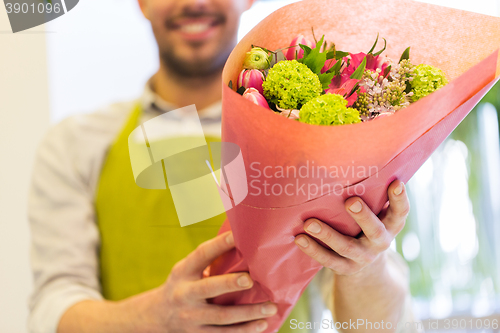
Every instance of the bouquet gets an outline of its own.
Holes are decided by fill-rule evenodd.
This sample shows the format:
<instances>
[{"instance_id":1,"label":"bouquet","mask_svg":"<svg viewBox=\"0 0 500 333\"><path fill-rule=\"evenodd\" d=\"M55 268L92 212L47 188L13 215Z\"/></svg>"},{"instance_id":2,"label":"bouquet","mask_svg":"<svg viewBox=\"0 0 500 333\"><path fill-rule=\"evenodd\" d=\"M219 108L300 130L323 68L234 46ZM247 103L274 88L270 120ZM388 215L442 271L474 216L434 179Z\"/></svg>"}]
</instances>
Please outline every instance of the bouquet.
<instances>
[{"instance_id":1,"label":"bouquet","mask_svg":"<svg viewBox=\"0 0 500 333\"><path fill-rule=\"evenodd\" d=\"M324 36L314 43L301 34L292 40L291 46L274 52L261 47L253 47L246 55L242 70L237 81L238 91L245 98L260 106L272 110L285 117L306 123L318 125L340 125L357 123L390 115L437 90L448 83L444 73L440 69L424 64L414 66L410 60L410 46L406 49L397 62L381 55L387 46L387 40L380 51L373 53L378 42L379 35L368 53L359 52L355 54L336 50L335 44L324 41ZM234 84L230 80L229 87Z\"/></svg>"},{"instance_id":2,"label":"bouquet","mask_svg":"<svg viewBox=\"0 0 500 333\"><path fill-rule=\"evenodd\" d=\"M209 269L212 275L248 270L255 283L251 289L214 298L214 302L220 304L241 304L271 301L278 304L278 314L268 319L268 332L277 331L310 281L322 266L303 253L294 243L294 236L304 232L302 223L309 218L318 218L346 235L355 236L362 231L345 210L343 201L352 196L360 196L377 215L387 202L387 187L395 178L406 182L481 99L500 76L500 19L406 0L307 0L292 4L277 10L260 23L240 41L229 57L223 72L222 127L222 140L239 145L244 160L246 176L228 175L232 179L239 179L239 184L231 183L228 193L238 191L238 186L248 187L248 196L227 213L228 218L220 232L232 229L236 248L214 262ZM311 74L299 79L303 83L316 81L307 93L300 89L300 98L286 95L280 84L291 65ZM253 71L245 66L247 55L256 46L260 47L264 61L269 61L269 68ZM377 33L389 42L383 56L374 50L358 56L368 49ZM303 62L314 53L325 58L324 64L320 62L313 69ZM289 42L300 34L306 35L312 27L318 36L325 36L313 45L314 36ZM280 62L284 68L279 75L272 74ZM259 76L263 87L252 84ZM405 50L411 46L411 59ZM438 83L431 86L424 79Z\"/></svg>"}]
</instances>

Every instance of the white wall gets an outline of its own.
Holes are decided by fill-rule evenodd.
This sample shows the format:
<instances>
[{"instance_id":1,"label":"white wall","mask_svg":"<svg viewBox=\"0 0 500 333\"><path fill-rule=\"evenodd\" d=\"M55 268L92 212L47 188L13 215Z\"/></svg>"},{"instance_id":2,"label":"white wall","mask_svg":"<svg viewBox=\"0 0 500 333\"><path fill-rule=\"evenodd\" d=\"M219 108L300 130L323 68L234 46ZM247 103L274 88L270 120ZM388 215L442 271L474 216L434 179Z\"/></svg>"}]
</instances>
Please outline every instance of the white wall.
<instances>
[{"instance_id":1,"label":"white wall","mask_svg":"<svg viewBox=\"0 0 500 333\"><path fill-rule=\"evenodd\" d=\"M31 290L31 279L28 260L29 234L26 218L26 199L31 167L36 145L49 124L75 113L92 111L101 105L117 100L131 98L140 92L146 80L157 68L156 49L148 24L141 16L135 0L83 0L67 14L43 27L36 27L24 33L11 34L4 6L0 5L0 325L1 333L25 333L25 320L27 313L27 298ZM500 14L500 0L424 0L428 2L494 15ZM240 32L240 37L269 12L282 6L288 1L267 1L266 4L256 4L252 10L244 15ZM49 33L41 33L45 28Z\"/></svg>"},{"instance_id":2,"label":"white wall","mask_svg":"<svg viewBox=\"0 0 500 333\"><path fill-rule=\"evenodd\" d=\"M156 45L147 20L143 18L136 0L86 0L79 2L77 6L65 15L47 24L45 28L53 33L47 34L51 111L51 119L54 123L74 113L95 111L99 107L119 100L130 99L140 94L146 81L156 70L158 65Z\"/></svg>"},{"instance_id":3,"label":"white wall","mask_svg":"<svg viewBox=\"0 0 500 333\"><path fill-rule=\"evenodd\" d=\"M27 299L32 287L32 281L29 266L29 232L26 215L26 200L33 158L37 143L49 124L49 106L47 80L45 33L43 27L34 28L28 32L15 34L10 33L10 25L3 5L0 5L0 16L0 333L21 333L26 331Z\"/></svg>"}]
</instances>

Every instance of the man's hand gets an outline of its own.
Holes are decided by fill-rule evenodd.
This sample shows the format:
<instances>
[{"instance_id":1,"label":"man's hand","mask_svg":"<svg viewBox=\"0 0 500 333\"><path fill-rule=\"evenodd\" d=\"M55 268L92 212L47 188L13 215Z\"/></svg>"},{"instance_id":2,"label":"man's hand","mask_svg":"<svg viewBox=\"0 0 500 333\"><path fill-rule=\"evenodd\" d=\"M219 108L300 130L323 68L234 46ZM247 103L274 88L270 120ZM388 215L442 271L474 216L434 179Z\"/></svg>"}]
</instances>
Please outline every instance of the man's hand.
<instances>
[{"instance_id":1,"label":"man's hand","mask_svg":"<svg viewBox=\"0 0 500 333\"><path fill-rule=\"evenodd\" d=\"M276 305L269 303L227 306L216 305L207 303L207 299L233 292L251 288L253 283L248 273L236 273L202 278L202 273L205 268L218 257L235 246L232 233L228 232L202 244L184 259L176 264L162 289L161 305L158 309L158 316L163 319L163 324L167 332L263 332L267 327L267 322L261 319L275 315L277 311ZM217 325L233 325L229 327L222 327Z\"/></svg>"},{"instance_id":2,"label":"man's hand","mask_svg":"<svg viewBox=\"0 0 500 333\"><path fill-rule=\"evenodd\" d=\"M324 266L331 269L338 275L351 275L359 272L376 261L384 251L388 249L395 236L403 229L409 210L409 202L404 189L404 184L400 181L394 181L389 187L388 191L389 201L389 206L377 217L360 198L349 198L345 203L346 209L362 229L363 233L361 237L355 238L341 234L326 224L316 219L310 219L305 222L304 231L325 243L331 250L325 248L311 238L301 234L296 237L295 242L301 250Z\"/></svg>"},{"instance_id":3,"label":"man's hand","mask_svg":"<svg viewBox=\"0 0 500 333\"><path fill-rule=\"evenodd\" d=\"M341 332L394 332L402 317L403 311L412 311L405 308L405 299L409 297L408 284L408 277L404 274L404 270L393 262L389 264L386 254L391 242L404 226L406 218L409 212L409 202L405 191L404 184L400 181L394 181L388 188L389 204L377 217L360 198L349 198L345 203L346 209L362 229L363 233L359 238L350 237L341 234L317 219L308 219L303 226L306 232L325 243L330 249L325 248L306 235L298 235L295 241L302 251L335 272L333 284L333 305L332 314L334 318L342 327ZM359 323L361 321L367 324L352 328L351 322Z\"/></svg>"},{"instance_id":4,"label":"man's hand","mask_svg":"<svg viewBox=\"0 0 500 333\"><path fill-rule=\"evenodd\" d=\"M268 325L264 318L272 316L277 313L277 305L270 303L224 306L207 303L207 299L228 293L252 288L253 282L248 273L244 272L228 274L203 278L203 270L214 260L235 246L232 232L227 232L203 243L194 251L175 265L165 283L157 288L118 302L104 301L83 301L76 304L66 311L59 324L58 333L79 333L84 332L101 333L124 333L131 332L168 333L173 332L177 333L192 332L251 333L264 331Z\"/></svg>"}]
</instances>

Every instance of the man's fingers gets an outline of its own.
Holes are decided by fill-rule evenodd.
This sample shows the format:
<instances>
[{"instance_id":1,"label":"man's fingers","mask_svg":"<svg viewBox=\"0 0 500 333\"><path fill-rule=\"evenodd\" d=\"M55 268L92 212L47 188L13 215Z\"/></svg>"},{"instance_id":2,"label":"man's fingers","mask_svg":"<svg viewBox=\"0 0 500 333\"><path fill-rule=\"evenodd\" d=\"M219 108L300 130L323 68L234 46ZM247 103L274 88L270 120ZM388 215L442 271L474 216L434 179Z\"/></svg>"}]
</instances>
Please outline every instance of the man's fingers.
<instances>
[{"instance_id":1,"label":"man's fingers","mask_svg":"<svg viewBox=\"0 0 500 333\"><path fill-rule=\"evenodd\" d=\"M362 263L371 263L374 259L374 255L367 251L362 243L358 239L344 235L335 230L328 225L316 219L308 219L304 225L304 230L312 236L320 240L341 256Z\"/></svg>"},{"instance_id":2,"label":"man's fingers","mask_svg":"<svg viewBox=\"0 0 500 333\"><path fill-rule=\"evenodd\" d=\"M212 298L228 293L248 289L254 285L248 273L230 273L232 274L217 275L190 282L187 284L186 297L190 299L197 300Z\"/></svg>"},{"instance_id":3,"label":"man's fingers","mask_svg":"<svg viewBox=\"0 0 500 333\"><path fill-rule=\"evenodd\" d=\"M385 246L388 242L390 243L389 235L385 226L379 219L364 202L361 198L352 197L346 200L345 205L346 209L360 227L365 235L371 242Z\"/></svg>"},{"instance_id":4,"label":"man's fingers","mask_svg":"<svg viewBox=\"0 0 500 333\"><path fill-rule=\"evenodd\" d=\"M186 275L190 274L193 275L198 279L200 278L203 271L210 264L218 257L234 247L234 239L231 231L230 231L217 236L214 238L204 242L198 246L195 250L188 255L182 263L182 269Z\"/></svg>"},{"instance_id":5,"label":"man's fingers","mask_svg":"<svg viewBox=\"0 0 500 333\"><path fill-rule=\"evenodd\" d=\"M389 206L383 220L386 227L393 235L397 235L403 228L410 209L410 205L407 194L405 188L404 183L398 180L396 180L388 187Z\"/></svg>"},{"instance_id":6,"label":"man's fingers","mask_svg":"<svg viewBox=\"0 0 500 333\"><path fill-rule=\"evenodd\" d=\"M233 305L225 306L221 305L207 304L203 312L203 321L209 325L229 325L239 323L252 321L273 316L277 313L277 306L269 302L257 304Z\"/></svg>"},{"instance_id":7,"label":"man's fingers","mask_svg":"<svg viewBox=\"0 0 500 333\"><path fill-rule=\"evenodd\" d=\"M228 326L206 326L202 328L202 332L211 333L256 333L265 331L268 327L268 323L264 320L258 320L247 323Z\"/></svg>"},{"instance_id":8,"label":"man's fingers","mask_svg":"<svg viewBox=\"0 0 500 333\"><path fill-rule=\"evenodd\" d=\"M311 238L305 235L301 234L295 238L295 242L302 251L321 264L322 266L327 267L340 274L349 274L353 267L351 266L355 263L348 259L343 257L333 251L327 249L315 241Z\"/></svg>"}]
</instances>

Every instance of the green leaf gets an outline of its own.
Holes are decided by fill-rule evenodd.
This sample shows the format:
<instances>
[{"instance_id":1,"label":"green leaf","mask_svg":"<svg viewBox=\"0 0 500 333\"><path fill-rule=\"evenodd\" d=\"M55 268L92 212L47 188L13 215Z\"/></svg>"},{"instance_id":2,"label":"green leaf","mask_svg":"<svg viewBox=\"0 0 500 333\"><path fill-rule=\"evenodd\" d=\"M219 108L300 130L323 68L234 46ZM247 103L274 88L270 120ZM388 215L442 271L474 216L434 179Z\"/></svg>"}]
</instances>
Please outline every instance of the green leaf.
<instances>
[{"instance_id":1,"label":"green leaf","mask_svg":"<svg viewBox=\"0 0 500 333\"><path fill-rule=\"evenodd\" d=\"M302 58L302 63L304 64L311 69L311 71L315 73L316 74L320 74L321 70L323 67L325 63L326 59L326 52L320 52L321 46L323 44L324 36L324 34L321 39L317 42L316 47L310 51L307 55Z\"/></svg>"},{"instance_id":2,"label":"green leaf","mask_svg":"<svg viewBox=\"0 0 500 333\"><path fill-rule=\"evenodd\" d=\"M399 63L404 60L408 60L410 56L410 47L408 47L403 53L399 61Z\"/></svg>"},{"instance_id":3,"label":"green leaf","mask_svg":"<svg viewBox=\"0 0 500 333\"><path fill-rule=\"evenodd\" d=\"M331 73L325 72L327 73L319 74L318 73L318 78L319 78L322 85L323 90L327 89L332 80L335 75L335 73Z\"/></svg>"},{"instance_id":4,"label":"green leaf","mask_svg":"<svg viewBox=\"0 0 500 333\"><path fill-rule=\"evenodd\" d=\"M230 80L228 85L230 89L233 89L233 84L232 80Z\"/></svg>"},{"instance_id":5,"label":"green leaf","mask_svg":"<svg viewBox=\"0 0 500 333\"><path fill-rule=\"evenodd\" d=\"M335 55L335 59L338 60L343 58L349 55L349 52L337 51L336 51Z\"/></svg>"},{"instance_id":6,"label":"green leaf","mask_svg":"<svg viewBox=\"0 0 500 333\"><path fill-rule=\"evenodd\" d=\"M331 59L335 59L338 60L343 58L349 55L349 53L347 52L331 50L326 53L326 58L327 60Z\"/></svg>"},{"instance_id":7,"label":"green leaf","mask_svg":"<svg viewBox=\"0 0 500 333\"><path fill-rule=\"evenodd\" d=\"M238 94L243 95L244 91L245 93L246 88L242 86L243 87L241 87L237 89L237 93L240 93Z\"/></svg>"},{"instance_id":8,"label":"green leaf","mask_svg":"<svg viewBox=\"0 0 500 333\"><path fill-rule=\"evenodd\" d=\"M379 33L378 32L376 40L369 52L366 54L371 54L374 50L378 42L379 37Z\"/></svg>"},{"instance_id":9,"label":"green leaf","mask_svg":"<svg viewBox=\"0 0 500 333\"><path fill-rule=\"evenodd\" d=\"M359 87L359 82L357 83L356 84L351 91L347 96L348 97L349 97L356 92L356 91Z\"/></svg>"},{"instance_id":10,"label":"green leaf","mask_svg":"<svg viewBox=\"0 0 500 333\"><path fill-rule=\"evenodd\" d=\"M299 44L299 46L303 51L304 49L304 57L307 57L310 53L312 49L308 46L307 45Z\"/></svg>"},{"instance_id":11,"label":"green leaf","mask_svg":"<svg viewBox=\"0 0 500 333\"><path fill-rule=\"evenodd\" d=\"M334 76L338 75L342 66L343 61L341 60L340 60L336 62L335 65L330 68L327 72L328 73L334 73Z\"/></svg>"},{"instance_id":12,"label":"green leaf","mask_svg":"<svg viewBox=\"0 0 500 333\"><path fill-rule=\"evenodd\" d=\"M366 57L364 57L363 61L353 74L352 74L350 78L353 79L361 79L364 73L366 67L366 63L367 63Z\"/></svg>"},{"instance_id":13,"label":"green leaf","mask_svg":"<svg viewBox=\"0 0 500 333\"><path fill-rule=\"evenodd\" d=\"M412 87L410 81L409 83L407 80L406 85L405 93L408 94L412 91Z\"/></svg>"},{"instance_id":14,"label":"green leaf","mask_svg":"<svg viewBox=\"0 0 500 333\"><path fill-rule=\"evenodd\" d=\"M390 72L392 68L392 65L389 65L384 71L383 77L386 78Z\"/></svg>"},{"instance_id":15,"label":"green leaf","mask_svg":"<svg viewBox=\"0 0 500 333\"><path fill-rule=\"evenodd\" d=\"M385 38L383 38L384 40L384 48L376 53L372 55L377 56L383 53L383 51L385 51L387 44L387 42Z\"/></svg>"}]
</instances>

